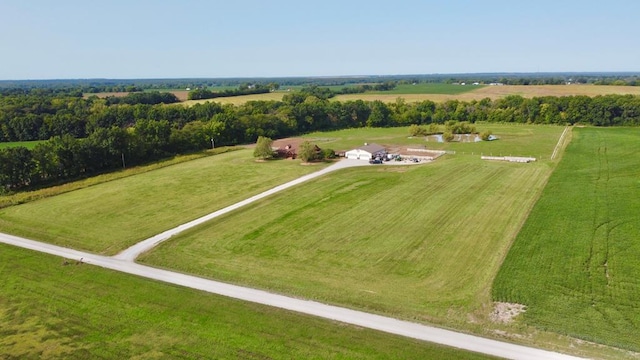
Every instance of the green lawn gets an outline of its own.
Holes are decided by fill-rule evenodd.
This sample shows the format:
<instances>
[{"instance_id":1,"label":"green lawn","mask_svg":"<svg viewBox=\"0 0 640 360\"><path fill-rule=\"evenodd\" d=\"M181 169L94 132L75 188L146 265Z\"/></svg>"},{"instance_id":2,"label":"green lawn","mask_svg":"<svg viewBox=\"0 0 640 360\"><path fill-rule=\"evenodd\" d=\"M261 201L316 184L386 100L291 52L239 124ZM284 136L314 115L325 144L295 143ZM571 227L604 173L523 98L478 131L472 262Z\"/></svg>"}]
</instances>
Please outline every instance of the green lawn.
<instances>
[{"instance_id":1,"label":"green lawn","mask_svg":"<svg viewBox=\"0 0 640 360\"><path fill-rule=\"evenodd\" d=\"M485 86L479 85L473 85L469 84L465 85L457 85L442 83L418 83L414 85L410 84L399 84L393 90L385 91L370 92L368 93L385 94L438 94L455 95L473 91Z\"/></svg>"},{"instance_id":2,"label":"green lawn","mask_svg":"<svg viewBox=\"0 0 640 360\"><path fill-rule=\"evenodd\" d=\"M640 228L640 157L640 130L636 128L574 128L574 138L510 251L494 283L493 296L496 300L525 304L529 310L522 316L522 322L540 328L597 342L640 351Z\"/></svg>"},{"instance_id":3,"label":"green lawn","mask_svg":"<svg viewBox=\"0 0 640 360\"><path fill-rule=\"evenodd\" d=\"M87 265L63 265L60 258L0 244L0 358L6 359L300 359L485 359L489 357L298 314L148 280Z\"/></svg>"},{"instance_id":4,"label":"green lawn","mask_svg":"<svg viewBox=\"0 0 640 360\"><path fill-rule=\"evenodd\" d=\"M532 156L544 160L549 160L556 144L565 127L558 126L528 125L483 123L475 124L477 131L491 130L495 136L499 136L499 140L487 142L460 142L440 143L434 138L417 137L409 138L409 127L381 128L366 128L350 129L327 132L316 132L304 136L322 147L332 148L336 150L348 150L361 145L365 142L386 145L400 145L423 146L429 149L448 150L456 151L456 156L472 155L477 158L480 154L502 156L510 155L517 156ZM441 130L444 130L444 125L440 125Z\"/></svg>"},{"instance_id":5,"label":"green lawn","mask_svg":"<svg viewBox=\"0 0 640 360\"><path fill-rule=\"evenodd\" d=\"M288 181L319 169L325 165L301 166L299 161L284 160L256 163L252 155L252 150L241 150L186 162L47 198L15 206L0 209L0 227L3 231L65 246L106 254L113 254L139 241Z\"/></svg>"},{"instance_id":6,"label":"green lawn","mask_svg":"<svg viewBox=\"0 0 640 360\"><path fill-rule=\"evenodd\" d=\"M146 263L210 277L401 317L464 327L470 316L481 318L488 315L487 305L490 301L490 287L502 259L551 171L547 163L518 164L487 162L476 159L455 157L420 166L382 166L350 169L329 175L217 219L172 239L141 259Z\"/></svg>"},{"instance_id":7,"label":"green lawn","mask_svg":"<svg viewBox=\"0 0 640 360\"><path fill-rule=\"evenodd\" d=\"M29 149L33 149L37 145L47 140L37 140L35 141L29 141L9 142L0 142L0 149L5 148L12 147L16 147L20 146L25 147Z\"/></svg>"}]
</instances>

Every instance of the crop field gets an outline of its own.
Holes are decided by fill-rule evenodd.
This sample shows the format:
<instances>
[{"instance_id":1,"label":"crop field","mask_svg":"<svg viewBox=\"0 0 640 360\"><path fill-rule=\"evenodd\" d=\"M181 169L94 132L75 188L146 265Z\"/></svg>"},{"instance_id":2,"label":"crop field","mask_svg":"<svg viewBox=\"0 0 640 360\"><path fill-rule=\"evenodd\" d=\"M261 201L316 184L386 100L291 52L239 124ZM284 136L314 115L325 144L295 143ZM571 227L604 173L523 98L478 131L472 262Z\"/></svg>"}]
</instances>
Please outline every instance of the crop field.
<instances>
[{"instance_id":1,"label":"crop field","mask_svg":"<svg viewBox=\"0 0 640 360\"><path fill-rule=\"evenodd\" d=\"M628 86L580 85L510 85L499 86L436 84L425 83L414 85L399 85L391 91L338 95L329 100L334 101L349 101L358 100L371 101L378 100L388 103L392 103L401 98L408 102L418 102L428 100L436 102L443 102L449 100L469 101L487 98L496 99L503 98L509 95L518 95L528 98L546 96L566 96L579 95L594 96L612 94L625 94L640 95L640 87ZM281 101L283 96L287 93L286 89L290 87L292 92L302 87L291 86L271 93L219 98L202 100L187 100L180 103L186 106L212 101L227 104L240 105L250 101ZM334 86L329 88L339 90L345 86Z\"/></svg>"},{"instance_id":2,"label":"crop field","mask_svg":"<svg viewBox=\"0 0 640 360\"><path fill-rule=\"evenodd\" d=\"M241 105L247 102L252 101L281 101L283 97L286 93L280 92L270 92L272 93L257 94L247 95L228 97L221 97L212 99L194 100L187 100L180 103L185 106L192 106L196 104L200 104L208 102L215 102L223 104Z\"/></svg>"},{"instance_id":3,"label":"crop field","mask_svg":"<svg viewBox=\"0 0 640 360\"><path fill-rule=\"evenodd\" d=\"M638 196L640 189L640 131L636 128L576 128L573 140L512 247L494 283L493 295L496 300L525 304L528 310L521 316L524 323L548 330L640 352L640 262L640 202Z\"/></svg>"},{"instance_id":4,"label":"crop field","mask_svg":"<svg viewBox=\"0 0 640 360\"><path fill-rule=\"evenodd\" d=\"M10 142L0 142L0 149L4 148L13 147L18 147L20 146L25 147L29 149L33 149L37 145L40 143L44 142L44 140L39 140L35 141L30 141Z\"/></svg>"},{"instance_id":5,"label":"crop field","mask_svg":"<svg viewBox=\"0 0 640 360\"><path fill-rule=\"evenodd\" d=\"M393 89L388 91L368 92L370 94L436 94L455 95L477 90L485 86L483 85L463 85L440 83L418 83L414 85L410 84L399 84Z\"/></svg>"},{"instance_id":6,"label":"crop field","mask_svg":"<svg viewBox=\"0 0 640 360\"><path fill-rule=\"evenodd\" d=\"M237 151L199 159L92 186L39 200L0 209L0 227L3 231L57 244L104 254L113 254L139 241L173 227L234 203L310 172L316 171L324 165L300 166L300 162L287 160L256 163L252 156L252 150Z\"/></svg>"},{"instance_id":7,"label":"crop field","mask_svg":"<svg viewBox=\"0 0 640 360\"><path fill-rule=\"evenodd\" d=\"M640 87L628 86L570 85L512 85L496 86L450 85L448 86L464 88L470 90L467 92L449 94L445 93L417 93L413 92L392 94L387 92L356 94L339 95L333 98L334 101L342 101L355 100L359 99L369 101L379 100L388 103L395 102L398 97L403 98L408 102L416 102L428 100L436 102L443 102L449 100L456 100L465 101L480 100L484 98L498 99L511 95L519 95L528 98L546 96L562 96L581 95L592 96L612 94L625 94L640 95Z\"/></svg>"},{"instance_id":8,"label":"crop field","mask_svg":"<svg viewBox=\"0 0 640 360\"><path fill-rule=\"evenodd\" d=\"M489 357L338 323L301 315L269 307L228 299L223 297L152 281L91 266L71 264L64 266L62 259L1 244L0 249L0 359L81 359L94 358L123 359L194 358L285 359L295 358L316 359L425 359L430 358L485 359Z\"/></svg>"},{"instance_id":9,"label":"crop field","mask_svg":"<svg viewBox=\"0 0 640 360\"><path fill-rule=\"evenodd\" d=\"M325 176L221 217L172 239L142 258L142 262L205 276L310 298L408 318L440 323L457 324L465 322L470 313L481 318L490 299L490 285L505 253L550 173L550 167L545 164L514 164L490 162L467 158L448 158L423 166L382 166L350 169Z\"/></svg>"}]
</instances>

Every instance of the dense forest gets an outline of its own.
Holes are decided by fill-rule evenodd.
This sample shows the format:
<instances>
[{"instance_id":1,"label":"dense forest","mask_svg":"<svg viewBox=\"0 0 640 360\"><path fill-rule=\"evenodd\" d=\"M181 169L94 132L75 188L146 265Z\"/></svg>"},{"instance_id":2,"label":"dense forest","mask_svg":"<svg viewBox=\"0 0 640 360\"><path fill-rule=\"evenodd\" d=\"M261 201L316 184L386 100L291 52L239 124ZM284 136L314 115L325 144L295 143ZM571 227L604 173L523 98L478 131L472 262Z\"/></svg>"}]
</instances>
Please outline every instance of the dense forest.
<instances>
[{"instance_id":1,"label":"dense forest","mask_svg":"<svg viewBox=\"0 0 640 360\"><path fill-rule=\"evenodd\" d=\"M186 107L182 105L150 104L146 96L119 101L94 97L83 98L72 92L30 90L19 94L9 92L0 97L0 142L46 140L31 150L23 147L10 147L0 150L0 191L8 192L50 184L148 162L178 154L210 148L213 140L216 146L252 143L260 136L279 138L320 130L365 127L380 127L439 124L451 121L556 124L571 124L580 123L601 126L640 125L640 97L628 95L545 97L527 99L519 96L510 96L497 100L486 99L467 102L452 100L441 103L429 101L407 103L401 99L389 104L378 101L329 101L330 93L313 85L303 91L286 94L281 101L253 101L239 106L223 105L213 102Z\"/></svg>"}]
</instances>

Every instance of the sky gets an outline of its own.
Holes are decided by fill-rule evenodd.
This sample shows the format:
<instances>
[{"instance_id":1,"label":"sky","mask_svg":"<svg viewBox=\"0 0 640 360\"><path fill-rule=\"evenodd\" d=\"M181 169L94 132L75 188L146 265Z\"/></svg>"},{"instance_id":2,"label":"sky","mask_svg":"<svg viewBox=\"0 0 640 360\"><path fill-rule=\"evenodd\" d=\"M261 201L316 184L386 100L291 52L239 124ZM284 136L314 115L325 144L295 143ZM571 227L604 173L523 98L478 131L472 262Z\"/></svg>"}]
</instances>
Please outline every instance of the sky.
<instances>
[{"instance_id":1,"label":"sky","mask_svg":"<svg viewBox=\"0 0 640 360\"><path fill-rule=\"evenodd\" d=\"M118 79L147 78L185 78L325 76L515 72L599 72L640 71L639 20L640 0L538 0L532 1L474 0L352 0L295 1L287 0L100 0L0 0L0 80L113 78Z\"/></svg>"}]
</instances>

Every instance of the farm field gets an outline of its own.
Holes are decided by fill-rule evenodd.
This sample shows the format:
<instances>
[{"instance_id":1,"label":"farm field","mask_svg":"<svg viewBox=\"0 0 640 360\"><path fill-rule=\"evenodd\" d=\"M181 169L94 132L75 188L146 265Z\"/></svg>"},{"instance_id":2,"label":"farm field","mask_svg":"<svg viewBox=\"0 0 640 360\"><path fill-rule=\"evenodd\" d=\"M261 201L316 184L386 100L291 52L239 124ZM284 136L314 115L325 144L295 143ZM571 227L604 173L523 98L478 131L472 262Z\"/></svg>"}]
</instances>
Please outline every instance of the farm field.
<instances>
[{"instance_id":1,"label":"farm field","mask_svg":"<svg viewBox=\"0 0 640 360\"><path fill-rule=\"evenodd\" d=\"M305 174L318 170L325 165L301 166L299 161L275 161L256 163L252 155L252 150L245 149L190 161L107 182L39 200L0 209L0 227L3 231L64 246L105 254L113 254L139 241L173 227L234 203Z\"/></svg>"},{"instance_id":2,"label":"farm field","mask_svg":"<svg viewBox=\"0 0 640 360\"><path fill-rule=\"evenodd\" d=\"M575 128L572 142L514 243L493 285L493 296L496 301L506 301L527 305L527 310L522 316L521 322L538 328L640 352L638 333L640 325L640 227L638 192L640 188L640 131L636 128Z\"/></svg>"},{"instance_id":3,"label":"farm field","mask_svg":"<svg viewBox=\"0 0 640 360\"><path fill-rule=\"evenodd\" d=\"M467 85L463 87L458 85L449 85L472 90L470 91L456 94L428 93L417 93L393 94L382 92L378 94L371 93L339 95L333 98L334 101L342 101L355 100L359 99L369 101L379 100L388 103L395 102L398 97L404 98L408 102L415 102L429 100L436 102L443 102L449 100L456 100L465 101L480 100L484 98L498 99L511 95L518 95L528 98L546 96L562 96L581 95L592 96L612 94L625 94L640 95L640 87L628 86L570 85L525 85L480 86Z\"/></svg>"},{"instance_id":4,"label":"farm field","mask_svg":"<svg viewBox=\"0 0 640 360\"><path fill-rule=\"evenodd\" d=\"M410 84L398 84L393 90L386 91L369 92L365 94L441 94L454 95L461 94L477 90L484 87L484 85L458 85L442 83L418 83L414 85Z\"/></svg>"},{"instance_id":5,"label":"farm field","mask_svg":"<svg viewBox=\"0 0 640 360\"><path fill-rule=\"evenodd\" d=\"M486 359L490 357L399 337L343 324L300 315L277 309L156 282L87 265L65 264L60 258L0 244L0 356L4 359L68 359L111 358L115 359L200 358L285 359L296 358L319 359L420 359L431 358Z\"/></svg>"},{"instance_id":6,"label":"farm field","mask_svg":"<svg viewBox=\"0 0 640 360\"><path fill-rule=\"evenodd\" d=\"M181 105L188 106L192 106L196 104L200 104L208 102L217 102L223 104L241 105L249 101L281 101L283 96L287 93L283 92L270 92L272 93L257 94L247 95L228 97L221 97L212 99L194 100L186 100L180 103Z\"/></svg>"},{"instance_id":7,"label":"farm field","mask_svg":"<svg viewBox=\"0 0 640 360\"><path fill-rule=\"evenodd\" d=\"M439 84L419 84L415 85L400 85L392 91L337 95L329 100L334 101L349 101L358 100L371 101L378 100L388 103L392 103L401 98L408 102L418 102L428 100L436 102L443 102L449 100L472 101L486 98L497 99L512 95L518 95L528 98L546 96L566 96L579 95L594 96L612 94L625 94L640 95L640 87L628 86L580 85L520 85L486 86ZM282 90L271 93L219 98L202 100L187 100L180 103L186 106L191 106L197 103L203 103L207 101L214 101L224 104L240 105L250 101L280 101L287 92ZM291 87L291 92L302 87ZM337 86L332 88L340 89L345 86Z\"/></svg>"},{"instance_id":8,"label":"farm field","mask_svg":"<svg viewBox=\"0 0 640 360\"><path fill-rule=\"evenodd\" d=\"M552 168L545 163L519 164L488 162L467 158L444 158L425 166L383 166L349 169L328 175L221 217L177 236L141 258L142 262L232 282L406 318L451 325L463 325L470 315L482 319L489 311L491 282L509 245L545 183Z\"/></svg>"},{"instance_id":9,"label":"farm field","mask_svg":"<svg viewBox=\"0 0 640 360\"><path fill-rule=\"evenodd\" d=\"M169 159L156 162L147 165L143 165L129 168L119 171L111 172L62 184L34 190L14 193L0 196L0 208L21 204L37 200L55 196L65 193L128 177L174 165L181 163L190 161L231 151L235 151L240 148L234 147L217 147L216 149L185 155L179 155Z\"/></svg>"},{"instance_id":10,"label":"farm field","mask_svg":"<svg viewBox=\"0 0 640 360\"><path fill-rule=\"evenodd\" d=\"M40 143L44 142L44 140L39 140L35 141L30 141L10 142L0 142L0 149L4 148L13 147L18 147L20 146L25 147L29 149L33 149L37 145Z\"/></svg>"}]
</instances>

